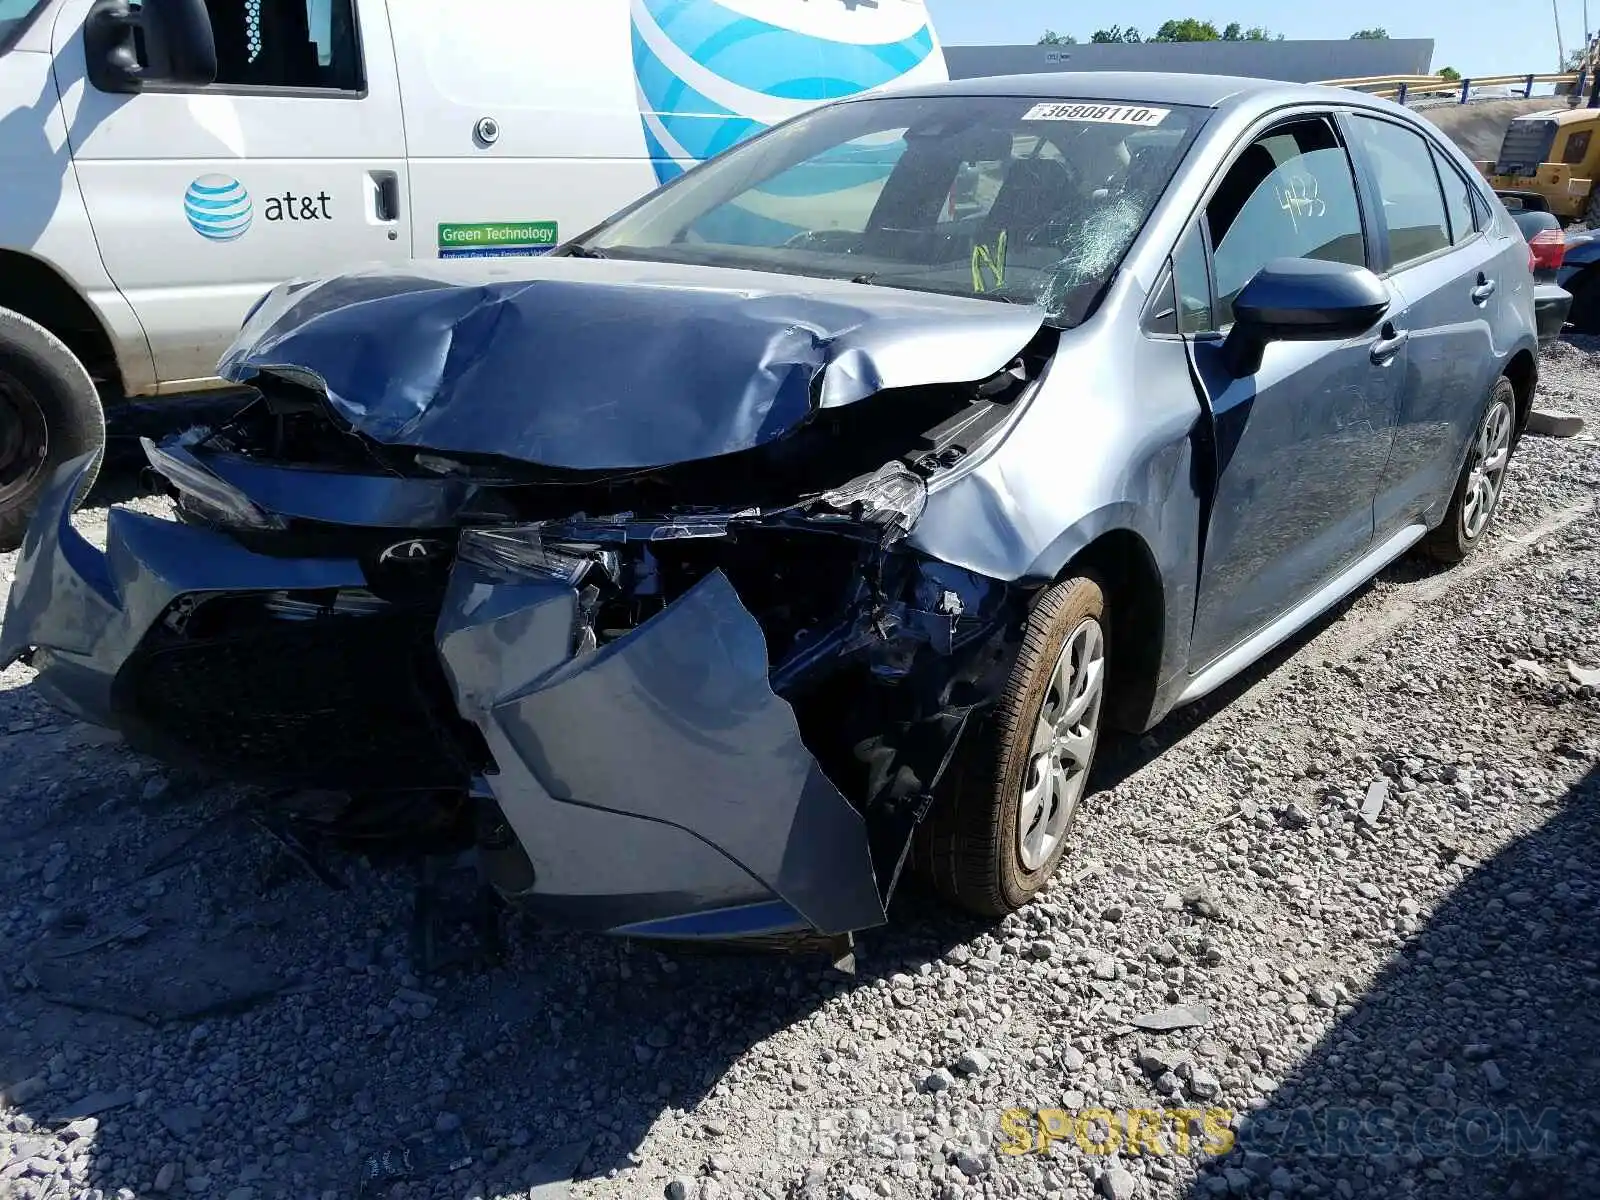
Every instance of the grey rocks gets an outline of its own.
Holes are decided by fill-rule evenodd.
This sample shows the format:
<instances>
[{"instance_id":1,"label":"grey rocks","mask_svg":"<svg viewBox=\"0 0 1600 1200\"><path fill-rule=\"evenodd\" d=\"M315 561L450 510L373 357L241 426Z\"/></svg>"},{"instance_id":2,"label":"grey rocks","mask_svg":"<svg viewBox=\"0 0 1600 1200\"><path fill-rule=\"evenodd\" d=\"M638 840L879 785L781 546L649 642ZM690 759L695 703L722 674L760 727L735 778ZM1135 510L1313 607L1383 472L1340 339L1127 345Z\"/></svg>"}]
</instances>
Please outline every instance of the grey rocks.
<instances>
[{"instance_id":1,"label":"grey rocks","mask_svg":"<svg viewBox=\"0 0 1600 1200\"><path fill-rule=\"evenodd\" d=\"M973 1048L965 1051L958 1057L954 1065L955 1070L962 1075L971 1076L981 1075L989 1070L992 1064L989 1055L980 1049Z\"/></svg>"}]
</instances>

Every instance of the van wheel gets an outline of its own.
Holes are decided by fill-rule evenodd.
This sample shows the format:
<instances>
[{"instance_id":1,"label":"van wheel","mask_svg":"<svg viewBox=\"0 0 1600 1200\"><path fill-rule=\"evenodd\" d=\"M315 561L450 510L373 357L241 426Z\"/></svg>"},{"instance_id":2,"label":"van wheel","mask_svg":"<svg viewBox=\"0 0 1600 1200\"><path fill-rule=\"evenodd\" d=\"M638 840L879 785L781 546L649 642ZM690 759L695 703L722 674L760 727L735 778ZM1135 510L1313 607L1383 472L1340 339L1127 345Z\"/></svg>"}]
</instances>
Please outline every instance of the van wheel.
<instances>
[{"instance_id":1,"label":"van wheel","mask_svg":"<svg viewBox=\"0 0 1600 1200\"><path fill-rule=\"evenodd\" d=\"M90 451L98 454L81 494L92 484L103 456L106 436L104 414L94 383L79 360L58 338L37 323L11 310L0 309L0 552L19 547L41 492L58 466Z\"/></svg>"},{"instance_id":2,"label":"van wheel","mask_svg":"<svg viewBox=\"0 0 1600 1200\"><path fill-rule=\"evenodd\" d=\"M1493 518L1503 492L1510 457L1514 447L1517 397L1511 382L1503 376L1496 380L1488 405L1475 431L1452 498L1442 521L1422 542L1423 552L1437 561L1451 565L1462 561L1482 539Z\"/></svg>"},{"instance_id":3,"label":"van wheel","mask_svg":"<svg viewBox=\"0 0 1600 1200\"><path fill-rule=\"evenodd\" d=\"M919 861L936 889L950 902L982 916L1000 916L1022 907L1046 885L1065 852L1082 801L1097 744L1106 685L1109 626L1105 593L1098 580L1084 574L1052 586L1036 600L1025 626L1022 645L1005 688L990 715L961 754L951 792L941 797L919 831Z\"/></svg>"}]
</instances>

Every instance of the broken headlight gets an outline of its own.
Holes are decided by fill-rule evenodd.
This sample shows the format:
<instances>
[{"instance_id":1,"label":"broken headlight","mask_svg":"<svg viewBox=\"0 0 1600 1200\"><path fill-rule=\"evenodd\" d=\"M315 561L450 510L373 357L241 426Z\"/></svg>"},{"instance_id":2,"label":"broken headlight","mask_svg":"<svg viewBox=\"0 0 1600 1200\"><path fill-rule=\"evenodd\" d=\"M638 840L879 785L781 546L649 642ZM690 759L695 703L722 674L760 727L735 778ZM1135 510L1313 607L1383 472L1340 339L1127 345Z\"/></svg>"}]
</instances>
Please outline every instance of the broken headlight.
<instances>
[{"instance_id":1,"label":"broken headlight","mask_svg":"<svg viewBox=\"0 0 1600 1200\"><path fill-rule=\"evenodd\" d=\"M179 491L181 505L196 514L220 525L258 530L280 530L287 527L282 518L263 509L236 487L214 474L180 444L159 447L147 436L139 440L150 465Z\"/></svg>"},{"instance_id":2,"label":"broken headlight","mask_svg":"<svg viewBox=\"0 0 1600 1200\"><path fill-rule=\"evenodd\" d=\"M848 519L880 526L894 536L905 535L916 523L926 506L928 494L925 481L897 460L886 464L877 470L820 495L808 508L822 507L838 514L836 518L830 513L809 513L810 519Z\"/></svg>"},{"instance_id":3,"label":"broken headlight","mask_svg":"<svg viewBox=\"0 0 1600 1200\"><path fill-rule=\"evenodd\" d=\"M584 516L519 525L466 530L461 537L458 550L460 558L499 571L536 574L561 580L573 586L580 582L588 566L596 563L614 580L618 575L618 552L608 547L626 543L641 543L727 537L729 522L759 516L757 509L734 513L700 512L659 519L637 519L630 513L590 518Z\"/></svg>"},{"instance_id":4,"label":"broken headlight","mask_svg":"<svg viewBox=\"0 0 1600 1200\"><path fill-rule=\"evenodd\" d=\"M542 535L542 525L535 524L490 529L484 528L464 530L459 539L457 552L460 559L495 571L513 574L542 576L576 586L588 568L598 557L599 547L558 546L546 543Z\"/></svg>"}]
</instances>

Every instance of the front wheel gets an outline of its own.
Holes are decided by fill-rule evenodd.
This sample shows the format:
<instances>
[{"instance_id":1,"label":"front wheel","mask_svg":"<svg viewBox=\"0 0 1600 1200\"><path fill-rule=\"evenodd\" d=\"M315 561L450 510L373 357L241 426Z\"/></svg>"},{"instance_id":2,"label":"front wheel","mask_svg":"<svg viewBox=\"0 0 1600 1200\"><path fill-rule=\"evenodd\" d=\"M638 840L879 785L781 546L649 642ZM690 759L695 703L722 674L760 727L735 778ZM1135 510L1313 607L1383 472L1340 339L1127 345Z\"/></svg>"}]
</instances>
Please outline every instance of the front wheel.
<instances>
[{"instance_id":1,"label":"front wheel","mask_svg":"<svg viewBox=\"0 0 1600 1200\"><path fill-rule=\"evenodd\" d=\"M89 451L104 454L105 418L93 381L75 355L48 330L20 314L0 308L0 552L19 547L41 491L57 467ZM85 493L98 469L98 460L85 483Z\"/></svg>"},{"instance_id":2,"label":"front wheel","mask_svg":"<svg viewBox=\"0 0 1600 1200\"><path fill-rule=\"evenodd\" d=\"M1098 740L1107 677L1108 621L1105 593L1098 581L1086 574L1057 583L1039 596L1028 617L1021 647L1006 686L991 713L962 754L950 794L942 796L919 832L919 861L937 890L956 905L983 916L1000 916L1022 907L1045 886L1064 854L1084 795Z\"/></svg>"},{"instance_id":3,"label":"front wheel","mask_svg":"<svg viewBox=\"0 0 1600 1200\"><path fill-rule=\"evenodd\" d=\"M1425 553L1446 565L1460 562L1474 549L1488 529L1501 498L1514 441L1517 402L1514 387L1503 376L1496 381L1487 407L1479 422L1446 514L1439 526L1428 534L1423 543Z\"/></svg>"}]
</instances>

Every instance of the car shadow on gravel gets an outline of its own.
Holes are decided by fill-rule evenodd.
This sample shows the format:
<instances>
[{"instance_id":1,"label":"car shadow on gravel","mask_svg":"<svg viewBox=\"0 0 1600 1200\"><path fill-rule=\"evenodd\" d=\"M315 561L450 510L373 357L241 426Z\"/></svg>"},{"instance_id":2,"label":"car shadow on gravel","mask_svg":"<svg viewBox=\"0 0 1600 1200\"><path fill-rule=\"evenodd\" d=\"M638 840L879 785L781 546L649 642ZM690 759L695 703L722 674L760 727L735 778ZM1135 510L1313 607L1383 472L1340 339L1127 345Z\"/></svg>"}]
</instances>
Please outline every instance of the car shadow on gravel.
<instances>
[{"instance_id":1,"label":"car shadow on gravel","mask_svg":"<svg viewBox=\"0 0 1600 1200\"><path fill-rule=\"evenodd\" d=\"M1574 1200L1595 1195L1600 1175L1600 1029L1595 1016L1600 997L1600 766L1595 766L1556 803L1546 823L1474 868L1388 966L1278 1088L1266 1106L1243 1118L1236 1146L1225 1158L1208 1160L1190 1196L1265 1195L1493 1197L1497 1200Z\"/></svg>"}]
</instances>

